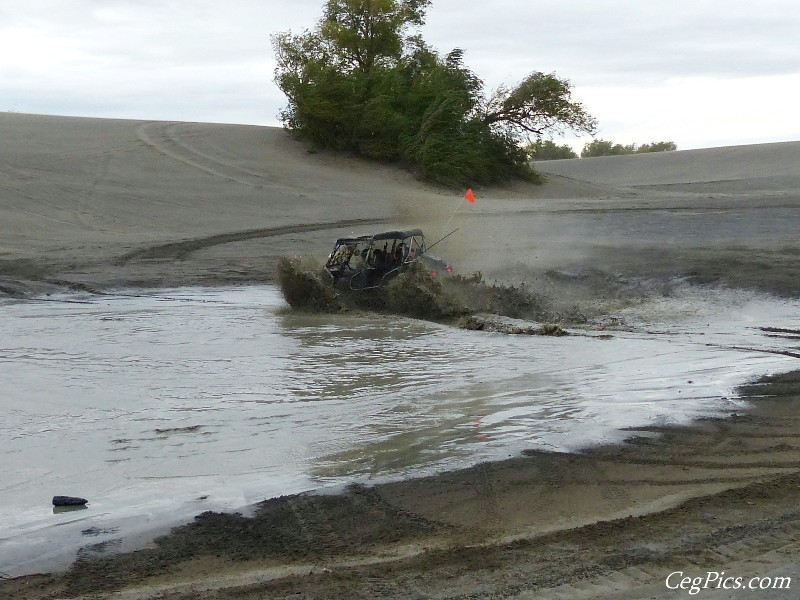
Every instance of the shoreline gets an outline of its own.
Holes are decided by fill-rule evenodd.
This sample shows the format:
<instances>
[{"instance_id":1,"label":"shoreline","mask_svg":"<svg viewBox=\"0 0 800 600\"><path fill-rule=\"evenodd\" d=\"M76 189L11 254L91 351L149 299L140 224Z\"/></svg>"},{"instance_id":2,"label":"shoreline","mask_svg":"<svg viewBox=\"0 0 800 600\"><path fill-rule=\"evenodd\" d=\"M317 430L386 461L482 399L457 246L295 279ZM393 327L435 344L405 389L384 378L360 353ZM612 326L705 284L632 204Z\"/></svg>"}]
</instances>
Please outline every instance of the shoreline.
<instances>
[{"instance_id":1,"label":"shoreline","mask_svg":"<svg viewBox=\"0 0 800 600\"><path fill-rule=\"evenodd\" d=\"M175 513L171 519L165 521L163 511L150 512L148 518L149 523L145 523L142 527L137 527L134 515L125 513L124 505L118 507L119 512L116 519L109 519L101 518L96 520L93 515L83 526L76 529L69 540L65 537L67 527L57 526L53 531L59 530L58 536L54 536L51 541L52 545L47 551L60 544L59 539L69 541L71 548L85 547L80 552L81 557L93 554L103 557L109 553L105 549L111 550L123 548L129 549L143 544L130 542L132 536L141 539L155 537L148 534L154 525L160 530L174 526L179 526L191 520L195 515L203 510L209 510L229 512L250 512L255 505L222 505L211 500L204 509L205 502L195 502L195 507L188 511L185 505L180 511L169 511ZM388 477L382 477L372 481L360 477L355 481L356 485L372 487L375 481L384 482L388 480L395 482L399 480L414 479L420 479L420 473L412 474L407 473ZM305 489L297 487L282 492L288 494L298 490L307 495L314 495L319 493L328 494L329 490L325 488L315 488ZM77 533L86 528L99 531L106 532L120 529L113 535L86 534L89 537L82 537ZM460 470L455 466L445 468L434 469L438 474ZM616 432L605 439L616 439L624 434L617 425ZM584 450L592 452L594 442L587 442L584 446ZM16 575L20 572L7 567L0 567L0 571L7 571ZM760 371L765 366L762 361L755 370L750 370L751 375ZM110 505L106 505L105 509L110 515L118 511ZM724 388L711 394L720 394L724 397L729 395ZM474 463L479 460L489 460L496 462L501 459L484 459L474 458L469 463ZM59 570L44 566L36 570ZM89 548L99 548L95 551L88 551ZM718 409L712 409L712 413L718 413ZM74 555L75 550L70 550L69 554ZM508 455L503 451L502 456ZM629 423L636 422L629 419ZM64 569L69 565L65 564ZM121 522L123 526L119 527Z\"/></svg>"},{"instance_id":2,"label":"shoreline","mask_svg":"<svg viewBox=\"0 0 800 600\"><path fill-rule=\"evenodd\" d=\"M651 574L631 579L630 586L655 585L653 572L674 553L682 557L684 569L710 559L709 568L722 568L720 562L734 558L714 548L732 532L726 523L732 518L750 520L740 507L747 507L762 525L773 521L769 535L777 538L758 542L786 548L784 568L800 556L800 545L789 543L800 526L800 514L793 502L800 484L800 447L789 443L800 438L800 421L786 418L800 408L800 369L758 380L739 388L751 407L726 417L703 418L686 425L635 428L626 441L573 453L527 451L521 456L429 476L372 485L351 484L338 493L311 491L269 499L256 504L252 516L206 512L145 548L128 553L77 560L67 571L31 575L0 581L0 598L68 597L124 591L122 598L189 598L197 586L214 590L218 598L239 597L254 586L280 594L299 588L323 598L331 574L347 582L347 593L367 598L371 592L360 581L366 571L389 581L408 576L431 583L437 569L457 569L459 579L473 580L472 570L484 571L485 553L502 563L514 554L544 556L547 547L557 548L573 542L598 553L598 540L653 533L648 521L668 523L671 529L707 530L693 534L709 545L699 548L676 539L667 557L658 551L621 562ZM483 580L508 586L506 567L496 573L482 573ZM710 523L693 522L691 513L715 514ZM533 590L551 586L552 580L529 582ZM614 570L616 560L604 561L601 571ZM593 580L599 574L586 571L579 579ZM575 565L559 564L575 577ZM537 498L532 506L523 507L524 499ZM407 589L388 596L402 598ZM782 568L779 560L770 567Z\"/></svg>"}]
</instances>

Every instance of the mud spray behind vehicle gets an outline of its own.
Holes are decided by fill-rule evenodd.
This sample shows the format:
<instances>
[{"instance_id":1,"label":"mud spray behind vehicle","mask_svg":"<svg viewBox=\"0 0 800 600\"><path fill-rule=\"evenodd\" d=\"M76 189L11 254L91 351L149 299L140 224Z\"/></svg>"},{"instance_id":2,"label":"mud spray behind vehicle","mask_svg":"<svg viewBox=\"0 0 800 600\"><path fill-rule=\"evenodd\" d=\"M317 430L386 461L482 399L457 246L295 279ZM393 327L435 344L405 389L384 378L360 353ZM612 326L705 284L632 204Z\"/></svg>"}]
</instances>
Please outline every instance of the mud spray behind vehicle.
<instances>
[{"instance_id":1,"label":"mud spray behind vehicle","mask_svg":"<svg viewBox=\"0 0 800 600\"><path fill-rule=\"evenodd\" d=\"M322 269L311 262L298 258L280 257L277 266L277 280L286 301L292 308L326 313L353 310L374 311L444 323L467 329L506 333L542 335L563 335L567 333L558 325L545 325L536 322L518 323L519 318L551 317L540 296L521 286L508 286L486 283L479 272L469 276L453 275L453 268L445 261L432 255L428 250L440 242L427 246L421 229L411 229L337 239Z\"/></svg>"},{"instance_id":2,"label":"mud spray behind vehicle","mask_svg":"<svg viewBox=\"0 0 800 600\"><path fill-rule=\"evenodd\" d=\"M336 285L343 285L357 291L378 288L409 268L413 264L421 265L435 277L452 273L453 269L447 262L428 253L423 232L419 229L391 231L370 235L337 239L324 267Z\"/></svg>"}]
</instances>

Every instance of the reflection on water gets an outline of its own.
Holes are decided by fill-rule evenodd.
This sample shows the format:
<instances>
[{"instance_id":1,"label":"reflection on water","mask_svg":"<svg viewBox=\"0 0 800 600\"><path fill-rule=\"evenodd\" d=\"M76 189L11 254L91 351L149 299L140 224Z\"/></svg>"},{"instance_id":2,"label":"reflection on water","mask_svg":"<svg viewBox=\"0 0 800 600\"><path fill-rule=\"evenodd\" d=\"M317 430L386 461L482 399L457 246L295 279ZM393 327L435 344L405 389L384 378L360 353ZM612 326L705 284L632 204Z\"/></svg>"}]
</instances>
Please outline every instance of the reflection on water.
<instances>
[{"instance_id":1,"label":"reflection on water","mask_svg":"<svg viewBox=\"0 0 800 600\"><path fill-rule=\"evenodd\" d=\"M752 295L686 291L682 296L653 303L623 316L638 327L609 339L587 336L556 338L512 336L462 331L423 322L378 316L302 315L285 311L279 293L271 286L228 289L190 289L102 296L68 296L0 306L0 400L4 416L0 426L0 489L7 510L0 517L0 556L65 516L52 514L49 498L60 493L90 498L89 514L119 517L169 511L182 504L196 512L205 508L232 508L267 497L357 478L380 478L454 467L515 454L523 447L570 449L620 438L619 428L649 423L681 421L737 406L731 389L751 376L796 367L796 359L764 351L798 346L790 337L769 337L758 326L800 328L798 305Z\"/></svg>"}]
</instances>

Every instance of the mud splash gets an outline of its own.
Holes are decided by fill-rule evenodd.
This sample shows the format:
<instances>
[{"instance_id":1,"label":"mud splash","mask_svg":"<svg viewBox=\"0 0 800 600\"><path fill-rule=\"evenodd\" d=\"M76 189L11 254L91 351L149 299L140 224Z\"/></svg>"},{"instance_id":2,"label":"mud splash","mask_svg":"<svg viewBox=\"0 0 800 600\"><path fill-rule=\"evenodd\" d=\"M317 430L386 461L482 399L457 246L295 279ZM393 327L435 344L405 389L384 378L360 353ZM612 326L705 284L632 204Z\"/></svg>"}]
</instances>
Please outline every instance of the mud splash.
<instances>
[{"instance_id":1,"label":"mud splash","mask_svg":"<svg viewBox=\"0 0 800 600\"><path fill-rule=\"evenodd\" d=\"M327 274L307 260L282 257L279 261L277 270L279 287L286 301L292 308L305 311L329 313L353 311L372 311L399 316L417 318L467 329L515 334L565 335L566 331L556 321L561 320L548 305L547 299L524 285L504 285L485 281L481 273L443 278L435 277L417 263L390 281L387 285L371 290L355 291L343 286L335 286Z\"/></svg>"}]
</instances>

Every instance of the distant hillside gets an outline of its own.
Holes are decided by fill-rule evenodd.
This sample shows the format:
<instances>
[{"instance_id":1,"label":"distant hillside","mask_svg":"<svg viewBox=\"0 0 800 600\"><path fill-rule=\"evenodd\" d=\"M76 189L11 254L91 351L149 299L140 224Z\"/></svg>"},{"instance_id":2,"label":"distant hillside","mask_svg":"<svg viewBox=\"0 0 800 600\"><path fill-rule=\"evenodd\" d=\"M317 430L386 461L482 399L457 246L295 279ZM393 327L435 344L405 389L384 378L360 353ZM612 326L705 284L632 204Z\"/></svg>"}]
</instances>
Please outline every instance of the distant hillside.
<instances>
[{"instance_id":1,"label":"distant hillside","mask_svg":"<svg viewBox=\"0 0 800 600\"><path fill-rule=\"evenodd\" d=\"M687 190L720 189L739 181L738 192L747 189L800 189L800 141L792 142L736 146L644 154L549 161L535 163L539 171L597 184L620 186L636 186L666 188L673 187Z\"/></svg>"}]
</instances>

